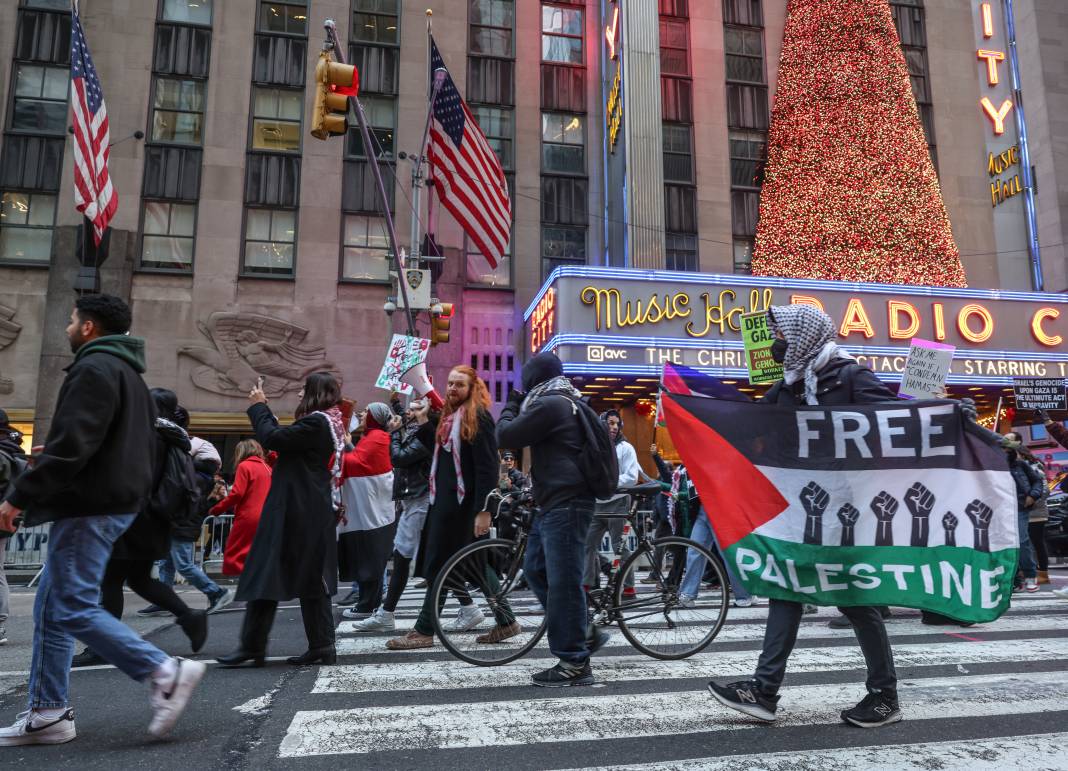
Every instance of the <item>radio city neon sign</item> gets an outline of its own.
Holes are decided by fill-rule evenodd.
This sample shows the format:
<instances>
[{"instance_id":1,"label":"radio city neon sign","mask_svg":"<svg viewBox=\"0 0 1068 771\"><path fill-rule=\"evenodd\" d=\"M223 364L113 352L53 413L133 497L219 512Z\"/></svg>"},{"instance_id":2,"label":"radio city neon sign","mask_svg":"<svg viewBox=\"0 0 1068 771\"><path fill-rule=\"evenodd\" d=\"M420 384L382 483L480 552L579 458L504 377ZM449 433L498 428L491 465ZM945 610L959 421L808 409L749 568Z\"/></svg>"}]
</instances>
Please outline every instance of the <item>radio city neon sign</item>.
<instances>
[{"instance_id":1,"label":"radio city neon sign","mask_svg":"<svg viewBox=\"0 0 1068 771\"><path fill-rule=\"evenodd\" d=\"M551 287L543 296L535 308L530 318L531 329L530 338L530 351L532 355L538 352L541 347L553 334L555 327L556 305L556 287Z\"/></svg>"},{"instance_id":2,"label":"radio city neon sign","mask_svg":"<svg viewBox=\"0 0 1068 771\"><path fill-rule=\"evenodd\" d=\"M604 34L609 60L616 63L615 74L605 104L606 127L609 151L614 152L623 118L621 57L621 44L620 9L618 0L612 4L611 23L606 25Z\"/></svg>"},{"instance_id":3,"label":"radio city neon sign","mask_svg":"<svg viewBox=\"0 0 1068 771\"><path fill-rule=\"evenodd\" d=\"M986 95L980 99L980 106L984 113L991 120L994 134L1000 136L1005 132L1005 121L1014 106L1011 99L1006 99L997 107ZM1006 58L1006 54L1002 51L981 48L976 51L978 59L985 62L987 82L990 87L996 86L1000 83L999 66ZM994 35L994 30L992 4L988 2L981 2L980 7L983 39L991 39Z\"/></svg>"}]
</instances>

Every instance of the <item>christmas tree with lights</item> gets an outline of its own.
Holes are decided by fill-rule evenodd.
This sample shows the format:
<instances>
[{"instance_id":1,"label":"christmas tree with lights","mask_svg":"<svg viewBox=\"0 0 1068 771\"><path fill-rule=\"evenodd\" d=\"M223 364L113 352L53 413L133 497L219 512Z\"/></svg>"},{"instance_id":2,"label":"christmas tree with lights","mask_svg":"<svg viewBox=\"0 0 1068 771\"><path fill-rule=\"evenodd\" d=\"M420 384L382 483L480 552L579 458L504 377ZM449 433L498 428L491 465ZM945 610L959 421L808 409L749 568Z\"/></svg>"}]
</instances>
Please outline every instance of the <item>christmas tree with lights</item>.
<instances>
[{"instance_id":1,"label":"christmas tree with lights","mask_svg":"<svg viewBox=\"0 0 1068 771\"><path fill-rule=\"evenodd\" d=\"M790 0L769 137L769 148L752 269L758 275L961 287L966 281L922 127L905 60L887 0Z\"/></svg>"}]
</instances>

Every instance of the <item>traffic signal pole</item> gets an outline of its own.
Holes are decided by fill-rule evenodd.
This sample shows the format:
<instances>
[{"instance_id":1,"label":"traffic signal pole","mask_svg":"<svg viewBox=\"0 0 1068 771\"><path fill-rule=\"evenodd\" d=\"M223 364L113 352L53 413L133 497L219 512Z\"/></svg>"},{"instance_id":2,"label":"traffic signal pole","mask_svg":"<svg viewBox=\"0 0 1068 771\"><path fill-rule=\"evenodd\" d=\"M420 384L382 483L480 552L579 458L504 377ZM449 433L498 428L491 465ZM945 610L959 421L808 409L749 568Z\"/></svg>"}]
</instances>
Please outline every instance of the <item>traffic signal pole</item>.
<instances>
[{"instance_id":1,"label":"traffic signal pole","mask_svg":"<svg viewBox=\"0 0 1068 771\"><path fill-rule=\"evenodd\" d=\"M367 158L375 180L381 202L395 268L398 278L398 288L404 307L407 324L407 336L416 337L415 316L408 297L404 258L398 245L395 227L377 157L373 150L370 133L363 109L357 97L349 97L349 105L355 112ZM335 59L344 65L345 59L339 41L334 20L328 18L324 23L326 34L325 50L332 50Z\"/></svg>"}]
</instances>

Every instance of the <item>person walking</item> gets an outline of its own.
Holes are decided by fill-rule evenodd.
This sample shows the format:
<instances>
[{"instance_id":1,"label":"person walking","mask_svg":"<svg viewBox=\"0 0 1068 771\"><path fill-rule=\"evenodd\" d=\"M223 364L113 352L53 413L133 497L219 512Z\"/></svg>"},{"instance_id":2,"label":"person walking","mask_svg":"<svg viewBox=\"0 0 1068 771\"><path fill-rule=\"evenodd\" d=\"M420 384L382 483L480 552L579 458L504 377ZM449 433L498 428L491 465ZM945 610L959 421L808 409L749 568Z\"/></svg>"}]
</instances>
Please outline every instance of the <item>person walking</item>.
<instances>
[{"instance_id":1,"label":"person walking","mask_svg":"<svg viewBox=\"0 0 1068 771\"><path fill-rule=\"evenodd\" d=\"M404 423L391 432L390 457L394 472L393 497L400 507L400 513L393 543L392 567L385 599L380 607L369 617L355 624L354 630L358 632L394 631L395 627L395 611L410 576L411 562L415 558L429 509L429 476L438 416L431 416L429 399L420 399L412 402L405 415Z\"/></svg>"},{"instance_id":2,"label":"person walking","mask_svg":"<svg viewBox=\"0 0 1068 771\"><path fill-rule=\"evenodd\" d=\"M362 620L369 618L381 605L383 593L383 577L389 558L396 528L396 511L393 499L394 473L390 455L390 435L386 429L400 420L386 403L375 402L368 405L361 421L363 436L355 447L344 455L342 467L342 493L346 512L338 528L338 558L341 581L355 581L358 586L358 602L342 613L344 618Z\"/></svg>"},{"instance_id":3,"label":"person walking","mask_svg":"<svg viewBox=\"0 0 1068 771\"><path fill-rule=\"evenodd\" d=\"M784 365L784 377L770 388L759 402L781 406L814 405L835 406L893 401L896 397L869 369L859 364L835 342L836 328L829 316L815 307L799 304L771 307L768 311L768 324L775 337L771 350L773 357ZM713 697L723 705L768 722L774 721L787 662L795 644L803 610L800 602L771 599L763 646L753 678L723 685L712 681L707 685ZM892 650L882 617L877 607L840 607L839 611L851 622L867 666L867 694L856 706L840 713L844 722L866 728L881 726L901 720Z\"/></svg>"},{"instance_id":4,"label":"person walking","mask_svg":"<svg viewBox=\"0 0 1068 771\"><path fill-rule=\"evenodd\" d=\"M526 475L517 467L514 452L507 450L501 453L501 480L500 489L504 492L519 491L525 489L529 483Z\"/></svg>"},{"instance_id":5,"label":"person walking","mask_svg":"<svg viewBox=\"0 0 1068 771\"><path fill-rule=\"evenodd\" d=\"M248 663L260 668L265 662L267 643L279 602L299 598L308 648L304 654L286 659L292 665L336 662L334 623L331 600L337 589L337 561L336 526L341 505L339 485L346 432L339 404L341 400L340 385L331 373L322 372L310 374L301 390L293 424L282 428L267 405L267 398L260 386L250 391L248 414L257 439L265 450L279 453L261 518L240 579L236 599L247 603L238 650L217 659L221 665L233 667Z\"/></svg>"},{"instance_id":6,"label":"person walking","mask_svg":"<svg viewBox=\"0 0 1068 771\"><path fill-rule=\"evenodd\" d=\"M595 506L590 486L575 460L583 453L593 451L586 444L585 435L574 410L582 395L563 374L563 364L553 353L543 352L530 359L522 368L522 391L512 391L497 426L498 443L511 448L530 447L534 498L540 508L528 536L523 572L528 584L545 610L550 652L560 660L554 666L531 675L534 686L561 687L592 684L591 657L609 638L589 623L585 593L582 586L587 541Z\"/></svg>"},{"instance_id":7,"label":"person walking","mask_svg":"<svg viewBox=\"0 0 1068 771\"><path fill-rule=\"evenodd\" d=\"M234 483L227 495L216 503L209 511L209 516L218 517L232 510L234 515L224 552L222 572L227 576L239 576L243 572L246 559L259 525L261 515L271 484L272 472L265 459L263 447L254 438L238 442L234 454L234 464L235 468Z\"/></svg>"},{"instance_id":8,"label":"person walking","mask_svg":"<svg viewBox=\"0 0 1068 771\"><path fill-rule=\"evenodd\" d=\"M33 648L27 708L10 727L0 729L0 746L65 743L77 737L69 693L69 674L75 638L83 642L128 676L151 684L149 733L159 738L171 732L207 669L203 663L170 657L99 606L100 587L112 545L133 522L152 489L155 409L141 376L145 370L144 341L128 334L133 319L128 305L116 296L83 295L75 303L66 332L75 360L67 369L44 446L33 467L16 479L0 507L0 530L13 531L24 510L27 527L51 522L48 552L35 599Z\"/></svg>"},{"instance_id":9,"label":"person walking","mask_svg":"<svg viewBox=\"0 0 1068 771\"><path fill-rule=\"evenodd\" d=\"M605 533L609 534L613 551L620 554L621 561L625 562L630 553L623 540L623 534L629 498L626 494L617 494L607 499L596 501L594 516L587 536L586 549L586 566L583 583L588 590L597 586L600 569L600 547ZM640 468L634 448L626 439L623 433L623 419L617 410L608 410L601 415L616 449L619 471L618 488L634 486L639 479ZM623 594L626 598L636 595L633 583L635 572L631 571L626 578L626 584Z\"/></svg>"},{"instance_id":10,"label":"person walking","mask_svg":"<svg viewBox=\"0 0 1068 771\"><path fill-rule=\"evenodd\" d=\"M433 618L438 610L432 589L438 573L451 556L477 538L489 533L492 515L484 509L489 494L497 487L499 462L494 420L489 412L491 401L486 386L473 368L460 364L451 370L447 380L445 406L435 433L430 482L430 505L416 564L416 573L427 580L428 586L422 607L413 629L405 635L391 639L385 645L393 651L432 647L434 632ZM458 632L473 629L484 620L483 612L467 597L453 626Z\"/></svg>"},{"instance_id":11,"label":"person walking","mask_svg":"<svg viewBox=\"0 0 1068 771\"><path fill-rule=\"evenodd\" d=\"M22 448L23 434L11 426L6 411L0 408L0 502L4 499L13 482L29 465L29 460ZM0 533L0 645L7 644L6 624L10 610L10 592L4 567L5 553L11 534L5 531Z\"/></svg>"},{"instance_id":12,"label":"person walking","mask_svg":"<svg viewBox=\"0 0 1068 771\"><path fill-rule=\"evenodd\" d=\"M1023 445L1019 434L1011 431L1006 437L1005 451L1009 461L1009 470L1015 483L1018 502L1018 519L1017 523L1019 539L1018 575L1021 579L1014 586L1014 591L1038 592L1037 572L1038 568L1030 536L1030 515L1032 510L1043 497L1047 490L1044 476L1038 472L1028 459L1029 453Z\"/></svg>"}]
</instances>

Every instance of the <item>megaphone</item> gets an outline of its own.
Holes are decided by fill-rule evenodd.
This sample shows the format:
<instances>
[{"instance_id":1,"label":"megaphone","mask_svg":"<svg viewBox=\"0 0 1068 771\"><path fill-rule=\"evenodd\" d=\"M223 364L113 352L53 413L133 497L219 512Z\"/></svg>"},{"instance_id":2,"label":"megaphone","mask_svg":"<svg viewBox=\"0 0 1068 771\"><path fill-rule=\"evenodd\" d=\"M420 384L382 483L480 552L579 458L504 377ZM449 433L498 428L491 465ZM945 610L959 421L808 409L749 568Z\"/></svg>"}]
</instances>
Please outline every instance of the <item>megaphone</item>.
<instances>
[{"instance_id":1,"label":"megaphone","mask_svg":"<svg viewBox=\"0 0 1068 771\"><path fill-rule=\"evenodd\" d=\"M442 398L436 391L427 374L425 362L421 362L404 372L400 379L400 382L411 386L419 397L428 397L432 407L439 410L443 408L444 402Z\"/></svg>"}]
</instances>

